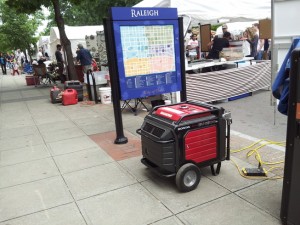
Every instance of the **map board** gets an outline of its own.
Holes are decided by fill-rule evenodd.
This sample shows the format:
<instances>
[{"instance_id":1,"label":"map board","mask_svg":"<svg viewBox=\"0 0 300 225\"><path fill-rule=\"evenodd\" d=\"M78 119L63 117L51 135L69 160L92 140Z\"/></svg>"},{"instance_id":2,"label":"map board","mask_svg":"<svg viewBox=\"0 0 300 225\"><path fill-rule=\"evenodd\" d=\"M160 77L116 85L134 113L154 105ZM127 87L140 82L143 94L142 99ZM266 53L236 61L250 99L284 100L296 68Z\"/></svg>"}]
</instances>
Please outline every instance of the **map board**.
<instances>
[{"instance_id":1,"label":"map board","mask_svg":"<svg viewBox=\"0 0 300 225\"><path fill-rule=\"evenodd\" d=\"M112 7L112 13L113 25L117 55L118 72L120 84L121 96L122 100L132 99L179 91L181 90L181 78L180 55L179 33L178 22L177 9L171 8L126 8Z\"/></svg>"}]
</instances>

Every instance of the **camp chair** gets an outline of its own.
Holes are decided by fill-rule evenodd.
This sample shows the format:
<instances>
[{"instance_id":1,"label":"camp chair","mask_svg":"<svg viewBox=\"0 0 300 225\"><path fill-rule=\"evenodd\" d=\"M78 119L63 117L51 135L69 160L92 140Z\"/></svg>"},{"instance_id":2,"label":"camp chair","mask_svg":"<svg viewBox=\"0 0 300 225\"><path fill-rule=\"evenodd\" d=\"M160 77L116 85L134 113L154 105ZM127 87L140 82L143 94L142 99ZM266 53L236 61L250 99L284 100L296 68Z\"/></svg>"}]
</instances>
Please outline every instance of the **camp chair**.
<instances>
[{"instance_id":1,"label":"camp chair","mask_svg":"<svg viewBox=\"0 0 300 225\"><path fill-rule=\"evenodd\" d=\"M47 73L46 65L43 63L44 64L34 65L33 66L34 76L37 76L39 79L39 83L43 85L47 85L52 83L55 83L51 78L49 74L50 73ZM35 86L37 86L37 83L35 83Z\"/></svg>"}]
</instances>

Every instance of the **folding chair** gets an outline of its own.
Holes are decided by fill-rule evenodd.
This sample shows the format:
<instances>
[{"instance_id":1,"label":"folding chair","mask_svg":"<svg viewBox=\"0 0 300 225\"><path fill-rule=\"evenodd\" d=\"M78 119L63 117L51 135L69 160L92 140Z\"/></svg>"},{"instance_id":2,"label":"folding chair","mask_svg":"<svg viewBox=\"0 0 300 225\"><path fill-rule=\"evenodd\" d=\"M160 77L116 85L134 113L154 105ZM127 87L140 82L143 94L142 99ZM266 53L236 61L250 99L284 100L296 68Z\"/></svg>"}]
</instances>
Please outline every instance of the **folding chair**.
<instances>
[{"instance_id":1,"label":"folding chair","mask_svg":"<svg viewBox=\"0 0 300 225\"><path fill-rule=\"evenodd\" d=\"M143 98L136 98L138 99L134 99L134 104L134 106L130 105L131 100L133 100L133 99L125 100L124 101L121 107L121 113L126 107L128 108L135 114L133 115L137 115L138 105L139 107L139 105L144 107L147 111L148 112L150 111L146 106L143 101Z\"/></svg>"},{"instance_id":2,"label":"folding chair","mask_svg":"<svg viewBox=\"0 0 300 225\"><path fill-rule=\"evenodd\" d=\"M47 85L52 83L55 83L51 78L49 74L50 73L47 73L46 65L43 63L44 64L34 65L33 66L34 76L37 76L38 77L40 82L39 83L43 85ZM36 82L35 85L36 86L37 86Z\"/></svg>"}]
</instances>

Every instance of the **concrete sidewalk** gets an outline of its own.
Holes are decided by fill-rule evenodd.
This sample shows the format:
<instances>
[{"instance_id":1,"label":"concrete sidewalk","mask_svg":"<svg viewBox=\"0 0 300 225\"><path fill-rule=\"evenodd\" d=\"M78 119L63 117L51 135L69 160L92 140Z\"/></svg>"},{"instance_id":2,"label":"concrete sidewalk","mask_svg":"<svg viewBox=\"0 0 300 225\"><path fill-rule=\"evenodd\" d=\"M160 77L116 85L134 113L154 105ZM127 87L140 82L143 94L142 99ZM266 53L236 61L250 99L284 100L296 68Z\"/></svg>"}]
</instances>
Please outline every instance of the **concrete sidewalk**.
<instances>
[{"instance_id":1,"label":"concrete sidewalk","mask_svg":"<svg viewBox=\"0 0 300 225\"><path fill-rule=\"evenodd\" d=\"M49 87L26 86L25 76L0 75L0 225L137 225L153 224L158 225L190 224L195 225L272 225L281 224L279 216L281 199L282 180L252 180L241 177L232 161L224 161L219 176L212 176L209 167L201 170L203 176L197 189L188 193L179 193L173 179L163 179L153 174L141 164L140 137L135 132L141 125L146 112L141 109L136 117L127 109L122 113L125 135L130 141L124 145L114 145L115 129L112 105L94 105L83 102L68 107L60 104L51 104L49 100ZM251 144L253 140L247 138L252 133L244 133L235 125L232 137L232 150ZM253 167L256 162L246 159L244 152L231 155L240 167ZM268 146L269 158L284 159L284 152ZM234 105L244 101L239 99L234 103L222 103L222 106L234 109ZM282 175L282 171L275 172L273 174ZM282 137L282 133L275 136Z\"/></svg>"}]
</instances>

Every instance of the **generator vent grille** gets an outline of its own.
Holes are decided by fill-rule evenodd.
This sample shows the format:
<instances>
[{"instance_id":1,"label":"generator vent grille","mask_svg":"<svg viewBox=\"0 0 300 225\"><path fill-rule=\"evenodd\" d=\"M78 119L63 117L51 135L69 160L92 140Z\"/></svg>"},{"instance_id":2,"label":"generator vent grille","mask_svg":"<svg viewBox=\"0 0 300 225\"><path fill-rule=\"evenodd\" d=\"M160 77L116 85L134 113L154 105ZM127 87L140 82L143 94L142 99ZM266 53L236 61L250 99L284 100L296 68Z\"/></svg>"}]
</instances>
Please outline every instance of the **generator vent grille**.
<instances>
[{"instance_id":1,"label":"generator vent grille","mask_svg":"<svg viewBox=\"0 0 300 225\"><path fill-rule=\"evenodd\" d=\"M160 138L163 134L165 131L164 129L157 127L149 123L146 123L144 127L143 126L143 130L155 136L156 137Z\"/></svg>"},{"instance_id":2,"label":"generator vent grille","mask_svg":"<svg viewBox=\"0 0 300 225\"><path fill-rule=\"evenodd\" d=\"M148 123L147 122L143 128L143 130L149 133L151 133L152 129L153 131L154 126Z\"/></svg>"}]
</instances>

